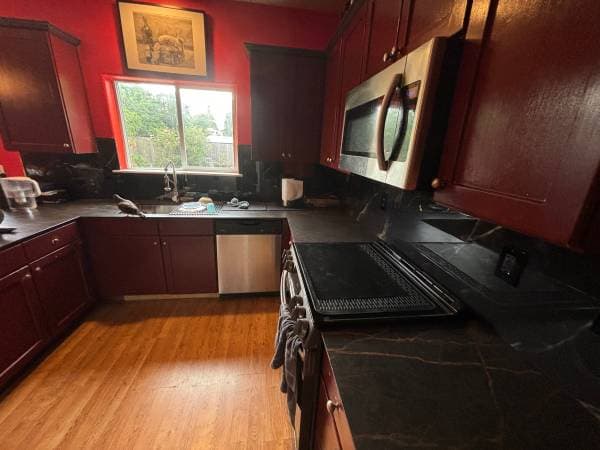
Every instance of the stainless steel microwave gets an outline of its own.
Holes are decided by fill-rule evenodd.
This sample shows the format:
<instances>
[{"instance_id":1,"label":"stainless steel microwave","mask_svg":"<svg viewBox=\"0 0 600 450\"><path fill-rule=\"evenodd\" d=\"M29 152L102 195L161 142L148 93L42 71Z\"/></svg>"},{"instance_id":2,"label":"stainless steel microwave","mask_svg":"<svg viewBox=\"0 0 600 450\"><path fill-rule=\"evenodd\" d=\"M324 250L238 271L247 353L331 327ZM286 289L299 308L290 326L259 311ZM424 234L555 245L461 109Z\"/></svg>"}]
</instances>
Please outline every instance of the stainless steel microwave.
<instances>
[{"instance_id":1,"label":"stainless steel microwave","mask_svg":"<svg viewBox=\"0 0 600 450\"><path fill-rule=\"evenodd\" d=\"M353 89L347 94L344 113L344 121L341 148L340 167L350 172L404 189L416 189L435 102L436 88L439 80L446 44L445 38L434 38Z\"/></svg>"}]
</instances>

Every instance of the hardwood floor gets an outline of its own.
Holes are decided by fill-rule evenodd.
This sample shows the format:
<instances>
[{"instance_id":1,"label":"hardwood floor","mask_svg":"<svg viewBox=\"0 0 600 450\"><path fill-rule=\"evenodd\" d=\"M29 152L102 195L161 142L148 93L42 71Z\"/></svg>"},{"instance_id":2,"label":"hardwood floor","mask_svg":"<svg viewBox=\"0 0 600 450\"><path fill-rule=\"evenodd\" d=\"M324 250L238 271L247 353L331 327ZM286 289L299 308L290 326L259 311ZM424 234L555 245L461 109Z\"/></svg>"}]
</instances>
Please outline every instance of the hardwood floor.
<instances>
[{"instance_id":1,"label":"hardwood floor","mask_svg":"<svg viewBox=\"0 0 600 450\"><path fill-rule=\"evenodd\" d=\"M208 299L149 301L101 305L57 348L16 386L0 399L0 449L138 449L161 448L186 449L293 449L292 433L287 416L284 396L279 392L280 372L270 369L277 315L278 299L270 297L224 300Z\"/></svg>"}]
</instances>

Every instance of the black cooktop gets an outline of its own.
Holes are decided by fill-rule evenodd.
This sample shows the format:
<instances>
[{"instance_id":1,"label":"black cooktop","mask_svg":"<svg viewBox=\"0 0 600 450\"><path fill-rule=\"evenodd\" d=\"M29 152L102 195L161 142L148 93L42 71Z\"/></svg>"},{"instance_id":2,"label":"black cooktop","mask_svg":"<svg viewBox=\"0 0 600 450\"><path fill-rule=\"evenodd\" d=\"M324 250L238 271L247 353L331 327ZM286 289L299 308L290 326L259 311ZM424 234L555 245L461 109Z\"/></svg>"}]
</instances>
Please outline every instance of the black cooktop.
<instances>
[{"instance_id":1,"label":"black cooktop","mask_svg":"<svg viewBox=\"0 0 600 450\"><path fill-rule=\"evenodd\" d=\"M369 242L365 243L305 243L295 244L296 251L306 282L312 308L321 318L330 321L349 319L388 318L423 316L449 315L449 308L439 302L434 292L423 283L422 276L414 272L396 258L390 256L389 251L383 243Z\"/></svg>"}]
</instances>

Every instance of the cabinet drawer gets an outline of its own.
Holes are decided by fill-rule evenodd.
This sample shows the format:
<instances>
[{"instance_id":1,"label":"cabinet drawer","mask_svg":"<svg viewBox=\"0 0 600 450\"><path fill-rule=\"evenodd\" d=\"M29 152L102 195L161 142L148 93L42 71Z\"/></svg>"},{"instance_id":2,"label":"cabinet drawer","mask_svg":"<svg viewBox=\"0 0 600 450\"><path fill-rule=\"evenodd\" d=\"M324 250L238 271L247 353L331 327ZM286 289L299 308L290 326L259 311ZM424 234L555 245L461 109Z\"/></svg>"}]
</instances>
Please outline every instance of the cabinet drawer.
<instances>
[{"instance_id":1,"label":"cabinet drawer","mask_svg":"<svg viewBox=\"0 0 600 450\"><path fill-rule=\"evenodd\" d=\"M78 239L78 233L77 224L73 222L29 240L23 244L26 256L31 261L38 259L55 250L69 243Z\"/></svg>"},{"instance_id":2,"label":"cabinet drawer","mask_svg":"<svg viewBox=\"0 0 600 450\"><path fill-rule=\"evenodd\" d=\"M140 218L126 217L115 217L113 218L86 218L82 220L84 231L87 237L98 235L129 236L158 236L158 226L156 220Z\"/></svg>"},{"instance_id":3,"label":"cabinet drawer","mask_svg":"<svg viewBox=\"0 0 600 450\"><path fill-rule=\"evenodd\" d=\"M160 234L163 236L168 236L185 235L189 236L208 235L214 235L214 221L210 219L198 218L173 218L159 221L158 225Z\"/></svg>"},{"instance_id":4,"label":"cabinet drawer","mask_svg":"<svg viewBox=\"0 0 600 450\"><path fill-rule=\"evenodd\" d=\"M26 265L27 262L23 248L21 245L17 245L6 250L0 251L0 278Z\"/></svg>"}]
</instances>

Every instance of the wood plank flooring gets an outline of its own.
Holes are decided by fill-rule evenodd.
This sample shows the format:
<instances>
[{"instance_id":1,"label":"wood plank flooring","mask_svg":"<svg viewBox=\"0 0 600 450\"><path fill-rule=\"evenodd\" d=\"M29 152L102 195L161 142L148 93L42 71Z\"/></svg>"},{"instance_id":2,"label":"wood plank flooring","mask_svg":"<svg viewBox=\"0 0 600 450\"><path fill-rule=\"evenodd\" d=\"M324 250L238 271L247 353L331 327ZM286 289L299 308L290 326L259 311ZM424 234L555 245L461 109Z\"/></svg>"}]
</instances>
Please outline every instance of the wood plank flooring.
<instances>
[{"instance_id":1,"label":"wood plank flooring","mask_svg":"<svg viewBox=\"0 0 600 450\"><path fill-rule=\"evenodd\" d=\"M269 368L277 319L278 298L209 299L148 301L106 304L98 307L70 336L17 385L0 399L0 449L245 449L293 449L292 431L287 416L284 396L279 392L280 372Z\"/></svg>"}]
</instances>

